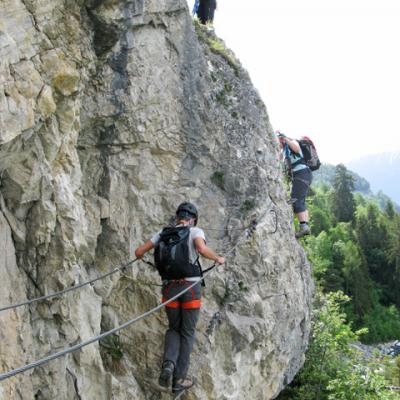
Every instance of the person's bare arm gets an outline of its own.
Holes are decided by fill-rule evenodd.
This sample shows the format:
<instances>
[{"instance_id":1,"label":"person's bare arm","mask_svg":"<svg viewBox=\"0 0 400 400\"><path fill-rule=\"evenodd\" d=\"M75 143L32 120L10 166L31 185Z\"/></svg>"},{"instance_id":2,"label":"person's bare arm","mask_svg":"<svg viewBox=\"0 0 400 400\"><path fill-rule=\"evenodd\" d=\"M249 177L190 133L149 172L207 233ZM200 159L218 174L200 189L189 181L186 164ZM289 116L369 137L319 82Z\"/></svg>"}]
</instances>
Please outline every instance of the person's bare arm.
<instances>
[{"instance_id":1,"label":"person's bare arm","mask_svg":"<svg viewBox=\"0 0 400 400\"><path fill-rule=\"evenodd\" d=\"M291 150L295 153L298 154L300 153L300 146L297 140L287 138L286 136L285 138L286 142Z\"/></svg>"},{"instance_id":2,"label":"person's bare arm","mask_svg":"<svg viewBox=\"0 0 400 400\"><path fill-rule=\"evenodd\" d=\"M135 254L137 258L142 258L144 254L154 248L154 246L150 239L146 242L135 250Z\"/></svg>"},{"instance_id":3,"label":"person's bare arm","mask_svg":"<svg viewBox=\"0 0 400 400\"><path fill-rule=\"evenodd\" d=\"M214 261L219 264L223 264L225 261L224 257L219 256L211 249L206 245L204 239L199 237L195 239L194 238L194 242L197 252L206 258Z\"/></svg>"}]
</instances>

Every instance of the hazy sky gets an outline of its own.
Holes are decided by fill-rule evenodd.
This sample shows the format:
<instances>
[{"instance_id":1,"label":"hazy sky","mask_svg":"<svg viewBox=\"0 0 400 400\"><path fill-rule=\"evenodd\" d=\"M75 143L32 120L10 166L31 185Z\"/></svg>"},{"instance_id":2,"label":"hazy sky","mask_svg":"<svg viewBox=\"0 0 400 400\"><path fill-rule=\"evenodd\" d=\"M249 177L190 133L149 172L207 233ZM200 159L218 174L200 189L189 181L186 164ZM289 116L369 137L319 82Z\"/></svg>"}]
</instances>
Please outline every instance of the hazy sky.
<instances>
[{"instance_id":1,"label":"hazy sky","mask_svg":"<svg viewBox=\"0 0 400 400\"><path fill-rule=\"evenodd\" d=\"M267 107L273 127L293 137L308 135L314 140L323 162L340 163L368 154L400 149L400 0L219 0L214 23L216 32L236 54L250 74ZM191 7L195 0L187 0Z\"/></svg>"}]
</instances>

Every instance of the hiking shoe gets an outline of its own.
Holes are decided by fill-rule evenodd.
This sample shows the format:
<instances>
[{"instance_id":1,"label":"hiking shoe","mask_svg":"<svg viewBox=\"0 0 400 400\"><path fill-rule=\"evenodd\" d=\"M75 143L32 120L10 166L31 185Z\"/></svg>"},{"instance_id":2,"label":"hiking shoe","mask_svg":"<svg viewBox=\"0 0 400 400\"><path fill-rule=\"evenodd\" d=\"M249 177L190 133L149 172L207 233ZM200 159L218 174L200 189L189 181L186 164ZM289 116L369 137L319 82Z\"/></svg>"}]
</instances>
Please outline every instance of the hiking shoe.
<instances>
[{"instance_id":1,"label":"hiking shoe","mask_svg":"<svg viewBox=\"0 0 400 400\"><path fill-rule=\"evenodd\" d=\"M304 236L312 234L311 233L311 231L308 225L308 224L304 223L306 224L300 224L300 228L298 232L295 233L295 237L298 238L300 238Z\"/></svg>"},{"instance_id":2,"label":"hiking shoe","mask_svg":"<svg viewBox=\"0 0 400 400\"><path fill-rule=\"evenodd\" d=\"M174 363L171 361L166 360L163 364L160 376L159 377L159 385L167 388L171 386L172 381L172 377L174 369Z\"/></svg>"},{"instance_id":3,"label":"hiking shoe","mask_svg":"<svg viewBox=\"0 0 400 400\"><path fill-rule=\"evenodd\" d=\"M180 379L173 383L172 392L174 393L178 393L184 390L188 389L194 385L194 379L189 379L185 378L187 379Z\"/></svg>"}]
</instances>

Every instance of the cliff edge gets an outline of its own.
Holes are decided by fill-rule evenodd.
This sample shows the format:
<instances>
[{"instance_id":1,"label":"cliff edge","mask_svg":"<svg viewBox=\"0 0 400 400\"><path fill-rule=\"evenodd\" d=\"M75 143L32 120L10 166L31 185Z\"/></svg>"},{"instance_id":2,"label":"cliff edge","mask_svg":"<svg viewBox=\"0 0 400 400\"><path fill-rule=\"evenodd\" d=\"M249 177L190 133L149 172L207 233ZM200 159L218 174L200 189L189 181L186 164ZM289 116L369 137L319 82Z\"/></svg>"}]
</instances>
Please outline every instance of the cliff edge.
<instances>
[{"instance_id":1,"label":"cliff edge","mask_svg":"<svg viewBox=\"0 0 400 400\"><path fill-rule=\"evenodd\" d=\"M312 279L303 249L295 240L291 213L278 163L278 150L266 109L238 60L215 35L192 23L185 0L3 0L0 6L0 272L1 280L0 307L57 291L101 275L135 257L132 250L169 221L180 201L189 200L199 206L199 225L206 233L208 244L227 256L227 264L216 269L207 280L196 345L192 356L191 373L197 380L196 386L183 396L188 399L273 399L301 367L309 335ZM102 333L156 306L160 300L158 272L140 261L129 269L62 296L0 313L0 374ZM153 399L162 397L149 384L158 377L166 319L161 311L104 340L45 365L0 382L0 399L117 399ZM245 229L256 222L256 231L249 237Z\"/></svg>"}]
</instances>

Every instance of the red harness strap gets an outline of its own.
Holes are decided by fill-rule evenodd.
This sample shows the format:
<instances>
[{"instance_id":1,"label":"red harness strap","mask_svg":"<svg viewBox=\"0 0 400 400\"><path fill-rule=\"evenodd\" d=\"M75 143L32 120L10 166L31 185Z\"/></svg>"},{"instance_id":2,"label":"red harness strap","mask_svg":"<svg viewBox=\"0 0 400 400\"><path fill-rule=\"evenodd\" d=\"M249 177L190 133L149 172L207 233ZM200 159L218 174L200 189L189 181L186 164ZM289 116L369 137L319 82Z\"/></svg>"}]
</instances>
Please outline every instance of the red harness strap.
<instances>
[{"instance_id":1,"label":"red harness strap","mask_svg":"<svg viewBox=\"0 0 400 400\"><path fill-rule=\"evenodd\" d=\"M180 304L181 305L180 301L176 300L171 302L166 305L167 308L180 308ZM162 301L163 303L167 301L168 299L164 297L162 297Z\"/></svg>"},{"instance_id":2,"label":"red harness strap","mask_svg":"<svg viewBox=\"0 0 400 400\"><path fill-rule=\"evenodd\" d=\"M181 308L186 309L197 309L201 307L201 300L199 299L197 300L193 300L181 303Z\"/></svg>"},{"instance_id":3,"label":"red harness strap","mask_svg":"<svg viewBox=\"0 0 400 400\"><path fill-rule=\"evenodd\" d=\"M173 308L178 309L176 308L189 309L196 309L201 308L201 299L195 299L195 293L193 288L191 288L192 298L192 300L187 301L183 302L176 300L171 302L166 305L167 308ZM178 283L188 285L192 283L193 282L186 281L185 279L181 279L179 280L173 280L168 286L165 291L165 296L162 297L162 301L163 303L167 301L168 299L167 297L169 292L172 287Z\"/></svg>"}]
</instances>

